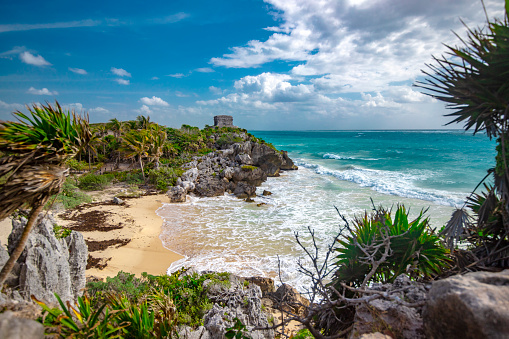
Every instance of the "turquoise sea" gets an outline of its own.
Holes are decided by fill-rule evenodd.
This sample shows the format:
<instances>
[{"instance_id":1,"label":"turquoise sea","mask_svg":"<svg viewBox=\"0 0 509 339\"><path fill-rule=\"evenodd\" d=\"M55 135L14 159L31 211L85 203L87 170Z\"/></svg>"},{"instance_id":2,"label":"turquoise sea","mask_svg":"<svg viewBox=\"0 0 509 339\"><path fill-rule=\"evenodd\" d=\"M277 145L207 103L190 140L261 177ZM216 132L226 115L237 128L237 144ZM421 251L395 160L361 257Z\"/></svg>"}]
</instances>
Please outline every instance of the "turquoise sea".
<instances>
[{"instance_id":1,"label":"turquoise sea","mask_svg":"<svg viewBox=\"0 0 509 339\"><path fill-rule=\"evenodd\" d=\"M170 271L186 266L194 266L200 270L226 270L243 275L258 275L275 277L280 261L283 280L301 288L305 288L306 280L297 272L297 260L307 261L295 240L295 233L299 232L306 247L311 245L308 228L314 231L320 247L324 249L338 230L339 218L335 207L350 220L371 207L371 200L388 208L402 202L415 215L426 208L432 227L441 227L449 218L454 206L461 206L472 190L494 164L495 143L482 134L474 135L458 130L393 131L252 131L251 133L286 151L299 167L298 171L287 171L277 178L269 178L257 191L256 203L247 203L229 195L211 198L193 198L186 204L167 204L156 212L164 219L162 241L167 248L183 254L187 258L171 265ZM264 189L271 191L272 196L260 196Z\"/></svg>"}]
</instances>

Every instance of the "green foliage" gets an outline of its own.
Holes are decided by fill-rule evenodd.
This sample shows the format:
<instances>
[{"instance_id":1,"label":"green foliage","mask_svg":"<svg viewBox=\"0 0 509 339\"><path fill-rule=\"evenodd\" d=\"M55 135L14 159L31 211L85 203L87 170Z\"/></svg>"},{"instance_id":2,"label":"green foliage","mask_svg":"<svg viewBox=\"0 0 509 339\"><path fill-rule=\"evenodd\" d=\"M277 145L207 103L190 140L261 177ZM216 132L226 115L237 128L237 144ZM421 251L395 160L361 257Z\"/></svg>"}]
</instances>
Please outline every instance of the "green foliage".
<instances>
[{"instance_id":1,"label":"green foliage","mask_svg":"<svg viewBox=\"0 0 509 339\"><path fill-rule=\"evenodd\" d=\"M241 166L242 169L246 171L252 171L258 168L259 167L248 165L245 165Z\"/></svg>"},{"instance_id":2,"label":"green foliage","mask_svg":"<svg viewBox=\"0 0 509 339\"><path fill-rule=\"evenodd\" d=\"M77 159L73 158L66 161L66 165L73 170L78 171L82 171L88 168L88 164L86 162L75 160Z\"/></svg>"},{"instance_id":3,"label":"green foliage","mask_svg":"<svg viewBox=\"0 0 509 339\"><path fill-rule=\"evenodd\" d=\"M71 306L69 302L65 305L57 294L55 294L61 309L55 308L51 308L44 303L38 300L32 295L32 299L43 308L43 316L39 321L48 329L52 329L63 338L71 337L76 338L120 338L121 331L123 327L127 326L127 323L118 322L117 320L119 313L114 311L110 312L106 304L103 304L98 307L92 307L90 300L86 297L79 297L76 307ZM47 335L55 332L50 331Z\"/></svg>"},{"instance_id":4,"label":"green foliage","mask_svg":"<svg viewBox=\"0 0 509 339\"><path fill-rule=\"evenodd\" d=\"M156 185L156 189L164 191L167 190L169 186L174 186L177 180L185 171L181 169L177 169L169 167L161 167L157 169L150 170L148 175L150 183Z\"/></svg>"},{"instance_id":5,"label":"green foliage","mask_svg":"<svg viewBox=\"0 0 509 339\"><path fill-rule=\"evenodd\" d=\"M350 234L338 240L338 247L334 250L338 253L335 264L339 267L336 272L337 283L342 282L356 286L361 286L374 265L366 259L368 254L373 256L375 261L380 261L385 251L384 239L390 236L390 248L389 255L385 261L381 262L371 280L375 282L392 282L399 274L408 273L414 278L429 277L439 273L445 268L449 266L448 252L441 243L440 239L429 227L428 218L424 218L422 210L417 218L412 221L408 221L408 213L403 205L399 205L392 220L391 212L380 207L371 215L365 214L363 218L355 220L353 229L349 228Z\"/></svg>"},{"instance_id":6,"label":"green foliage","mask_svg":"<svg viewBox=\"0 0 509 339\"><path fill-rule=\"evenodd\" d=\"M314 337L308 329L300 329L293 337L293 339L303 339L314 338Z\"/></svg>"},{"instance_id":7,"label":"green foliage","mask_svg":"<svg viewBox=\"0 0 509 339\"><path fill-rule=\"evenodd\" d=\"M202 325L203 317L212 306L211 302L208 298L203 283L209 279L212 283L229 284L229 273L213 273L201 275L196 274L190 275L183 275L184 269L171 275L152 276L145 273L139 279L132 274L121 272L114 278L107 278L107 282L91 282L87 284L88 293L94 296L94 300L99 304L105 300L118 302L114 308L117 309L118 303L123 303L127 306L141 304L144 300L148 300L148 306L153 310L155 303L159 305L159 310L164 313L171 313L174 307L175 320L164 325L172 327L174 323L194 327ZM157 324L158 312L154 315ZM113 300L109 295L114 295Z\"/></svg>"},{"instance_id":8,"label":"green foliage","mask_svg":"<svg viewBox=\"0 0 509 339\"><path fill-rule=\"evenodd\" d=\"M224 133L216 140L216 144L220 147L224 147L235 143L243 142L244 140L236 135L235 137L233 133Z\"/></svg>"},{"instance_id":9,"label":"green foliage","mask_svg":"<svg viewBox=\"0 0 509 339\"><path fill-rule=\"evenodd\" d=\"M68 178L64 183L62 187L62 191L57 195L56 202L62 203L65 209L71 209L75 207L84 203L88 203L92 202L92 198L85 193L80 191L71 181L72 180Z\"/></svg>"},{"instance_id":10,"label":"green foliage","mask_svg":"<svg viewBox=\"0 0 509 339\"><path fill-rule=\"evenodd\" d=\"M116 180L120 182L124 182L131 185L139 185L144 183L143 177L140 169L136 170L120 172L114 172L113 174Z\"/></svg>"},{"instance_id":11,"label":"green foliage","mask_svg":"<svg viewBox=\"0 0 509 339\"><path fill-rule=\"evenodd\" d=\"M79 177L79 182L78 187L83 190L102 190L115 178L114 174L109 173L100 175L92 174L94 173L90 173L83 176Z\"/></svg>"},{"instance_id":12,"label":"green foliage","mask_svg":"<svg viewBox=\"0 0 509 339\"><path fill-rule=\"evenodd\" d=\"M240 339L250 339L251 337L246 334L246 326L236 317L235 316L234 321L235 322L233 326L226 329L225 337L229 339L233 338Z\"/></svg>"},{"instance_id":13,"label":"green foliage","mask_svg":"<svg viewBox=\"0 0 509 339\"><path fill-rule=\"evenodd\" d=\"M71 234L72 230L58 225L54 225L53 230L56 238L59 239L65 238L67 237Z\"/></svg>"}]
</instances>

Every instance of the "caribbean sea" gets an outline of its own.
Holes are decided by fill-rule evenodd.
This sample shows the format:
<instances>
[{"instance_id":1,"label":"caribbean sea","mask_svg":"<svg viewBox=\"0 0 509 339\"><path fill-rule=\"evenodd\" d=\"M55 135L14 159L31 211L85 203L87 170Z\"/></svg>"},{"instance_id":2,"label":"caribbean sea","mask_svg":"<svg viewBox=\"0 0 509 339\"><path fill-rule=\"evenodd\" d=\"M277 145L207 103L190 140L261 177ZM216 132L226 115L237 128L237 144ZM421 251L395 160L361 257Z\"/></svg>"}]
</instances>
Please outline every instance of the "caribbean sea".
<instances>
[{"instance_id":1,"label":"caribbean sea","mask_svg":"<svg viewBox=\"0 0 509 339\"><path fill-rule=\"evenodd\" d=\"M300 170L283 172L280 177L268 179L257 191L256 203L247 203L229 195L210 198L193 198L185 204L166 204L157 212L164 220L161 238L165 247L185 255L185 259L171 265L170 271L187 266L195 267L199 270L229 271L240 275L277 277L280 265L282 280L304 290L307 280L298 271L298 261L306 265L310 263L294 238L297 232L303 244L309 248L312 244L309 229L314 232L319 247L324 250L338 231L340 222L337 210L349 220L371 209L372 203L389 207L402 203L409 209L411 216L416 216L424 209L432 227L439 228L449 219L454 207L461 207L466 198L494 164L495 154L495 143L482 134L475 135L459 130L397 130L393 131L250 131L254 135L271 143L278 149L287 151ZM273 195L261 196L263 190L269 190Z\"/></svg>"}]
</instances>

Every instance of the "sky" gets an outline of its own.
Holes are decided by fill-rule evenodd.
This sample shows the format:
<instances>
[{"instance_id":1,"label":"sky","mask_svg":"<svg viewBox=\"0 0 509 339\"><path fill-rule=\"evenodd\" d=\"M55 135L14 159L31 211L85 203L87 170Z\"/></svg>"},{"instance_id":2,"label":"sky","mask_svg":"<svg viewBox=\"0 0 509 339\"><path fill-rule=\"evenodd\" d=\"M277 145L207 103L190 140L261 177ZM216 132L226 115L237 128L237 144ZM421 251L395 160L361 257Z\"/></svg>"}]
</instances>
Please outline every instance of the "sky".
<instances>
[{"instance_id":1,"label":"sky","mask_svg":"<svg viewBox=\"0 0 509 339\"><path fill-rule=\"evenodd\" d=\"M18 1L2 2L0 14L0 120L13 120L12 111L26 111L25 105L58 101L62 106L80 113L88 113L91 122L106 122L111 119L130 120L140 115L148 115L152 121L172 127L188 124L200 127L213 124L213 115L233 115L235 125L250 130L442 129L452 119L442 116L447 113L443 103L423 94L413 84L422 77L426 64L432 62L432 55L439 56L445 52L444 44L461 45L453 31L464 37L466 31L461 20L469 27L485 26L486 18L480 0L248 0L82 1L59 0ZM504 0L484 0L489 16L502 18ZM461 128L461 125L450 125L446 128Z\"/></svg>"}]
</instances>

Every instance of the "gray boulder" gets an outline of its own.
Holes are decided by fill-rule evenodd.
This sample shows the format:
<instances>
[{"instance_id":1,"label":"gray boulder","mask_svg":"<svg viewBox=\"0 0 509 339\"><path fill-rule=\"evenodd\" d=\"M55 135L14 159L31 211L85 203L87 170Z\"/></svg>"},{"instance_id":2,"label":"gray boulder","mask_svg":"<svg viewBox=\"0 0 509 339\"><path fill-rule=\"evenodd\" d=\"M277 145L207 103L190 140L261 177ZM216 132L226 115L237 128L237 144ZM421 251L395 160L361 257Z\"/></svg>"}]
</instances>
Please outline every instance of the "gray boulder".
<instances>
[{"instance_id":1,"label":"gray boulder","mask_svg":"<svg viewBox=\"0 0 509 339\"><path fill-rule=\"evenodd\" d=\"M185 189L187 192L191 192L195 189L195 185L194 182L188 181L181 181L178 185Z\"/></svg>"},{"instance_id":2,"label":"gray boulder","mask_svg":"<svg viewBox=\"0 0 509 339\"><path fill-rule=\"evenodd\" d=\"M267 177L266 173L258 167L248 166L236 167L232 179L236 182L244 182L250 185L258 186L265 181L266 181Z\"/></svg>"},{"instance_id":3,"label":"gray boulder","mask_svg":"<svg viewBox=\"0 0 509 339\"><path fill-rule=\"evenodd\" d=\"M193 168L191 168L185 172L184 173L181 177L182 182L183 181L187 181L195 183L198 177L199 173L198 169L195 167Z\"/></svg>"},{"instance_id":4,"label":"gray boulder","mask_svg":"<svg viewBox=\"0 0 509 339\"><path fill-rule=\"evenodd\" d=\"M240 164L247 165L251 165L254 163L249 155L250 154L239 154L235 157L235 161L239 162Z\"/></svg>"},{"instance_id":5,"label":"gray boulder","mask_svg":"<svg viewBox=\"0 0 509 339\"><path fill-rule=\"evenodd\" d=\"M32 294L38 299L54 304L57 302L54 293L58 294L62 300L72 302L81 295L86 283L85 271L88 255L88 249L82 235L74 231L66 238L57 239L53 230L55 220L50 215L38 220L28 238L26 246L17 262L20 267L19 280L19 287L21 295L28 300ZM26 222L25 218L13 219L13 230L9 237L9 250L11 254L18 241Z\"/></svg>"},{"instance_id":6,"label":"gray boulder","mask_svg":"<svg viewBox=\"0 0 509 339\"><path fill-rule=\"evenodd\" d=\"M454 276L446 279L433 282L424 313L424 326L428 338L509 338L509 269L498 273L476 272Z\"/></svg>"},{"instance_id":7,"label":"gray boulder","mask_svg":"<svg viewBox=\"0 0 509 339\"><path fill-rule=\"evenodd\" d=\"M179 186L174 186L169 189L166 194L169 198L171 203L185 202L186 200L186 196L187 192L183 187Z\"/></svg>"},{"instance_id":8,"label":"gray boulder","mask_svg":"<svg viewBox=\"0 0 509 339\"><path fill-rule=\"evenodd\" d=\"M375 299L357 306L353 327L350 338L358 338L363 335L378 331L386 330L391 332L398 338L427 338L424 334L423 321L421 316L423 305L427 297L427 286L421 283L415 282L410 280L407 275L401 275L395 279L394 284L375 284L369 289L384 292L389 292L394 297L390 300L382 299ZM408 307L397 301L399 300L404 301L410 304L415 304L416 307Z\"/></svg>"},{"instance_id":9,"label":"gray boulder","mask_svg":"<svg viewBox=\"0 0 509 339\"><path fill-rule=\"evenodd\" d=\"M214 175L216 176L210 175L212 176L201 176L195 188L195 193L200 196L204 196L208 197L219 196L224 194L226 190L226 182L221 179L219 175Z\"/></svg>"},{"instance_id":10,"label":"gray boulder","mask_svg":"<svg viewBox=\"0 0 509 339\"><path fill-rule=\"evenodd\" d=\"M233 192L234 195L239 198L243 199L251 197L255 195L256 191L256 187L247 183L243 182L239 182L236 186Z\"/></svg>"},{"instance_id":11,"label":"gray boulder","mask_svg":"<svg viewBox=\"0 0 509 339\"><path fill-rule=\"evenodd\" d=\"M44 338L44 329L43 325L38 322L34 320L27 319L21 318L14 316L14 313L10 311L5 312L0 314L0 339L40 339Z\"/></svg>"}]
</instances>

